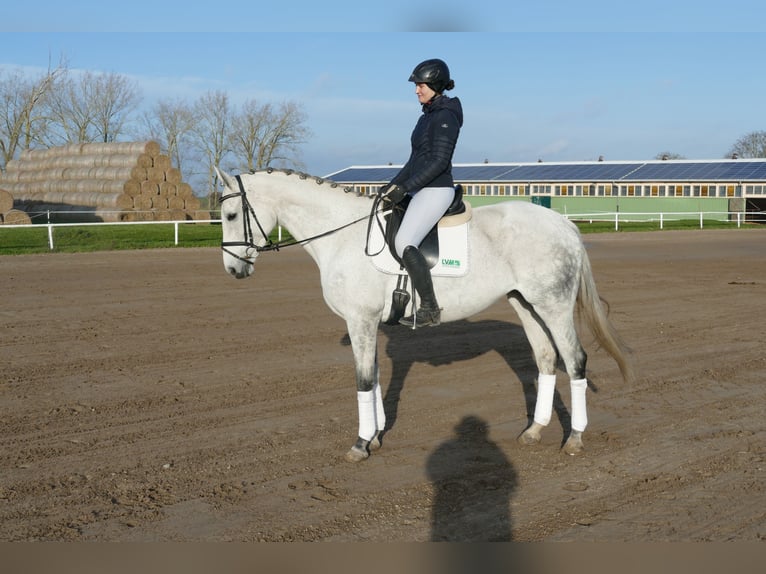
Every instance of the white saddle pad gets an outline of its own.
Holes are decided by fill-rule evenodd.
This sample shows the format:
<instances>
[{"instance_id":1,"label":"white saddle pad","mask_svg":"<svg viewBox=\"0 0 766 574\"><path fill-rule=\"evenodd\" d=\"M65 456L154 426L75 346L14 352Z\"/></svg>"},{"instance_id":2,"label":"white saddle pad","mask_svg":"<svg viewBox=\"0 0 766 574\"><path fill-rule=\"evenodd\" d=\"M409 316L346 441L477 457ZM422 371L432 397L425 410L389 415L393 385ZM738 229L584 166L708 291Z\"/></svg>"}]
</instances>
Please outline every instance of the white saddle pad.
<instances>
[{"instance_id":1,"label":"white saddle pad","mask_svg":"<svg viewBox=\"0 0 766 574\"><path fill-rule=\"evenodd\" d=\"M465 275L468 270L468 230L471 220L455 225L444 225L440 223L438 227L439 245L439 256L437 264L431 269L432 276L456 277ZM388 274L400 275L406 273L391 254L383 236L383 232L378 225L373 225L370 233L369 244L369 251L372 255L373 263L378 270Z\"/></svg>"}]
</instances>

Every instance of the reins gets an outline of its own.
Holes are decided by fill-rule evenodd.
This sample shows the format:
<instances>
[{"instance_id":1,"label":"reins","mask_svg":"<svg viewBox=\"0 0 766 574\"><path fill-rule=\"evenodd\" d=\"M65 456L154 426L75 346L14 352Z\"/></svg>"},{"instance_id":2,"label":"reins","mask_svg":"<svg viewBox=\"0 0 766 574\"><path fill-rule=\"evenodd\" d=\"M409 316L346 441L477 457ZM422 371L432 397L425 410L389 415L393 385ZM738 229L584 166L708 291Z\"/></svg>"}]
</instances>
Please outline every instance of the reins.
<instances>
[{"instance_id":1,"label":"reins","mask_svg":"<svg viewBox=\"0 0 766 574\"><path fill-rule=\"evenodd\" d=\"M282 248L297 245L303 245L312 241L335 233L369 218L368 230L377 211L381 199L376 197L370 214L357 219L333 229L315 235L301 240L294 239L275 242L270 239L264 230L252 206L247 198L246 192L240 175L235 175L240 191L224 195L219 200L219 205L228 199L240 197L242 202L243 222L243 241L222 241L221 246L223 251L235 258L248 263L252 263L249 253L244 257L233 252L227 247L246 247L253 250L257 253L271 251L278 251ZM255 243L251 219L252 218L266 243L260 246ZM369 249L365 246L365 254ZM368 232L368 244L369 242L369 230Z\"/></svg>"}]
</instances>

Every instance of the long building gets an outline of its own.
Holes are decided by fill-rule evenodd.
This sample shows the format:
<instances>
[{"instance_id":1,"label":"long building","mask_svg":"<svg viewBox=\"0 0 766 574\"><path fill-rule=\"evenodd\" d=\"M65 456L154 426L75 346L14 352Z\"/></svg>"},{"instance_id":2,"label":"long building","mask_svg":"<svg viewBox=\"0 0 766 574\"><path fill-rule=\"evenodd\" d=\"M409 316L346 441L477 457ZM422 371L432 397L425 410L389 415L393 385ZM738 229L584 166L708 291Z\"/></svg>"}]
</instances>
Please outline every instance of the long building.
<instances>
[{"instance_id":1,"label":"long building","mask_svg":"<svg viewBox=\"0 0 766 574\"><path fill-rule=\"evenodd\" d=\"M590 214L622 212L636 214L636 219L641 219L641 215L662 212L698 218L700 212L740 214L745 213L748 219L762 219L766 207L766 158L752 159L615 161L454 164L453 178L464 187L466 198L475 206L509 200L531 201L567 214ZM373 194L399 171L402 166L384 165L380 166L352 166L331 174L326 178L353 187L362 194Z\"/></svg>"}]
</instances>

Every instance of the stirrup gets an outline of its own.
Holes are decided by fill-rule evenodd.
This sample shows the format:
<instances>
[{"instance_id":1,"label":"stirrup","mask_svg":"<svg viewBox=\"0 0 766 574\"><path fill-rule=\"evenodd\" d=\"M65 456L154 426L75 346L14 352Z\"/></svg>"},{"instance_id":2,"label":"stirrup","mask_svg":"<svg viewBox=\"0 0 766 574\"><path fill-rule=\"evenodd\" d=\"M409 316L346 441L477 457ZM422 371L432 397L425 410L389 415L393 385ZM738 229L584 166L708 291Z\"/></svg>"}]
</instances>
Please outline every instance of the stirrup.
<instances>
[{"instance_id":1,"label":"stirrup","mask_svg":"<svg viewBox=\"0 0 766 574\"><path fill-rule=\"evenodd\" d=\"M412 315L408 317L404 317L399 320L400 324L413 328L428 326L436 326L440 325L440 310L438 307L435 309L425 309L421 307Z\"/></svg>"}]
</instances>

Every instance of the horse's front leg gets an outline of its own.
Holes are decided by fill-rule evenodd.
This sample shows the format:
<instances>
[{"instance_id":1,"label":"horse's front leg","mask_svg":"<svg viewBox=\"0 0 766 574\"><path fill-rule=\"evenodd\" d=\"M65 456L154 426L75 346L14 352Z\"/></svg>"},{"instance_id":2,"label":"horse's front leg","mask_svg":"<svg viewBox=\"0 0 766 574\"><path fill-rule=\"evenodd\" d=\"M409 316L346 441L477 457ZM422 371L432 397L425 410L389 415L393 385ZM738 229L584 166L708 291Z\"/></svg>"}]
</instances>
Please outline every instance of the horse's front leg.
<instances>
[{"instance_id":1,"label":"horse's front leg","mask_svg":"<svg viewBox=\"0 0 766 574\"><path fill-rule=\"evenodd\" d=\"M380 448L380 433L385 429L385 413L379 379L379 372L377 356L377 321L355 322L348 322L349 334L355 361L358 414L359 419L358 434L356 442L346 454L346 459L351 462L358 462L369 457L371 451Z\"/></svg>"}]
</instances>

